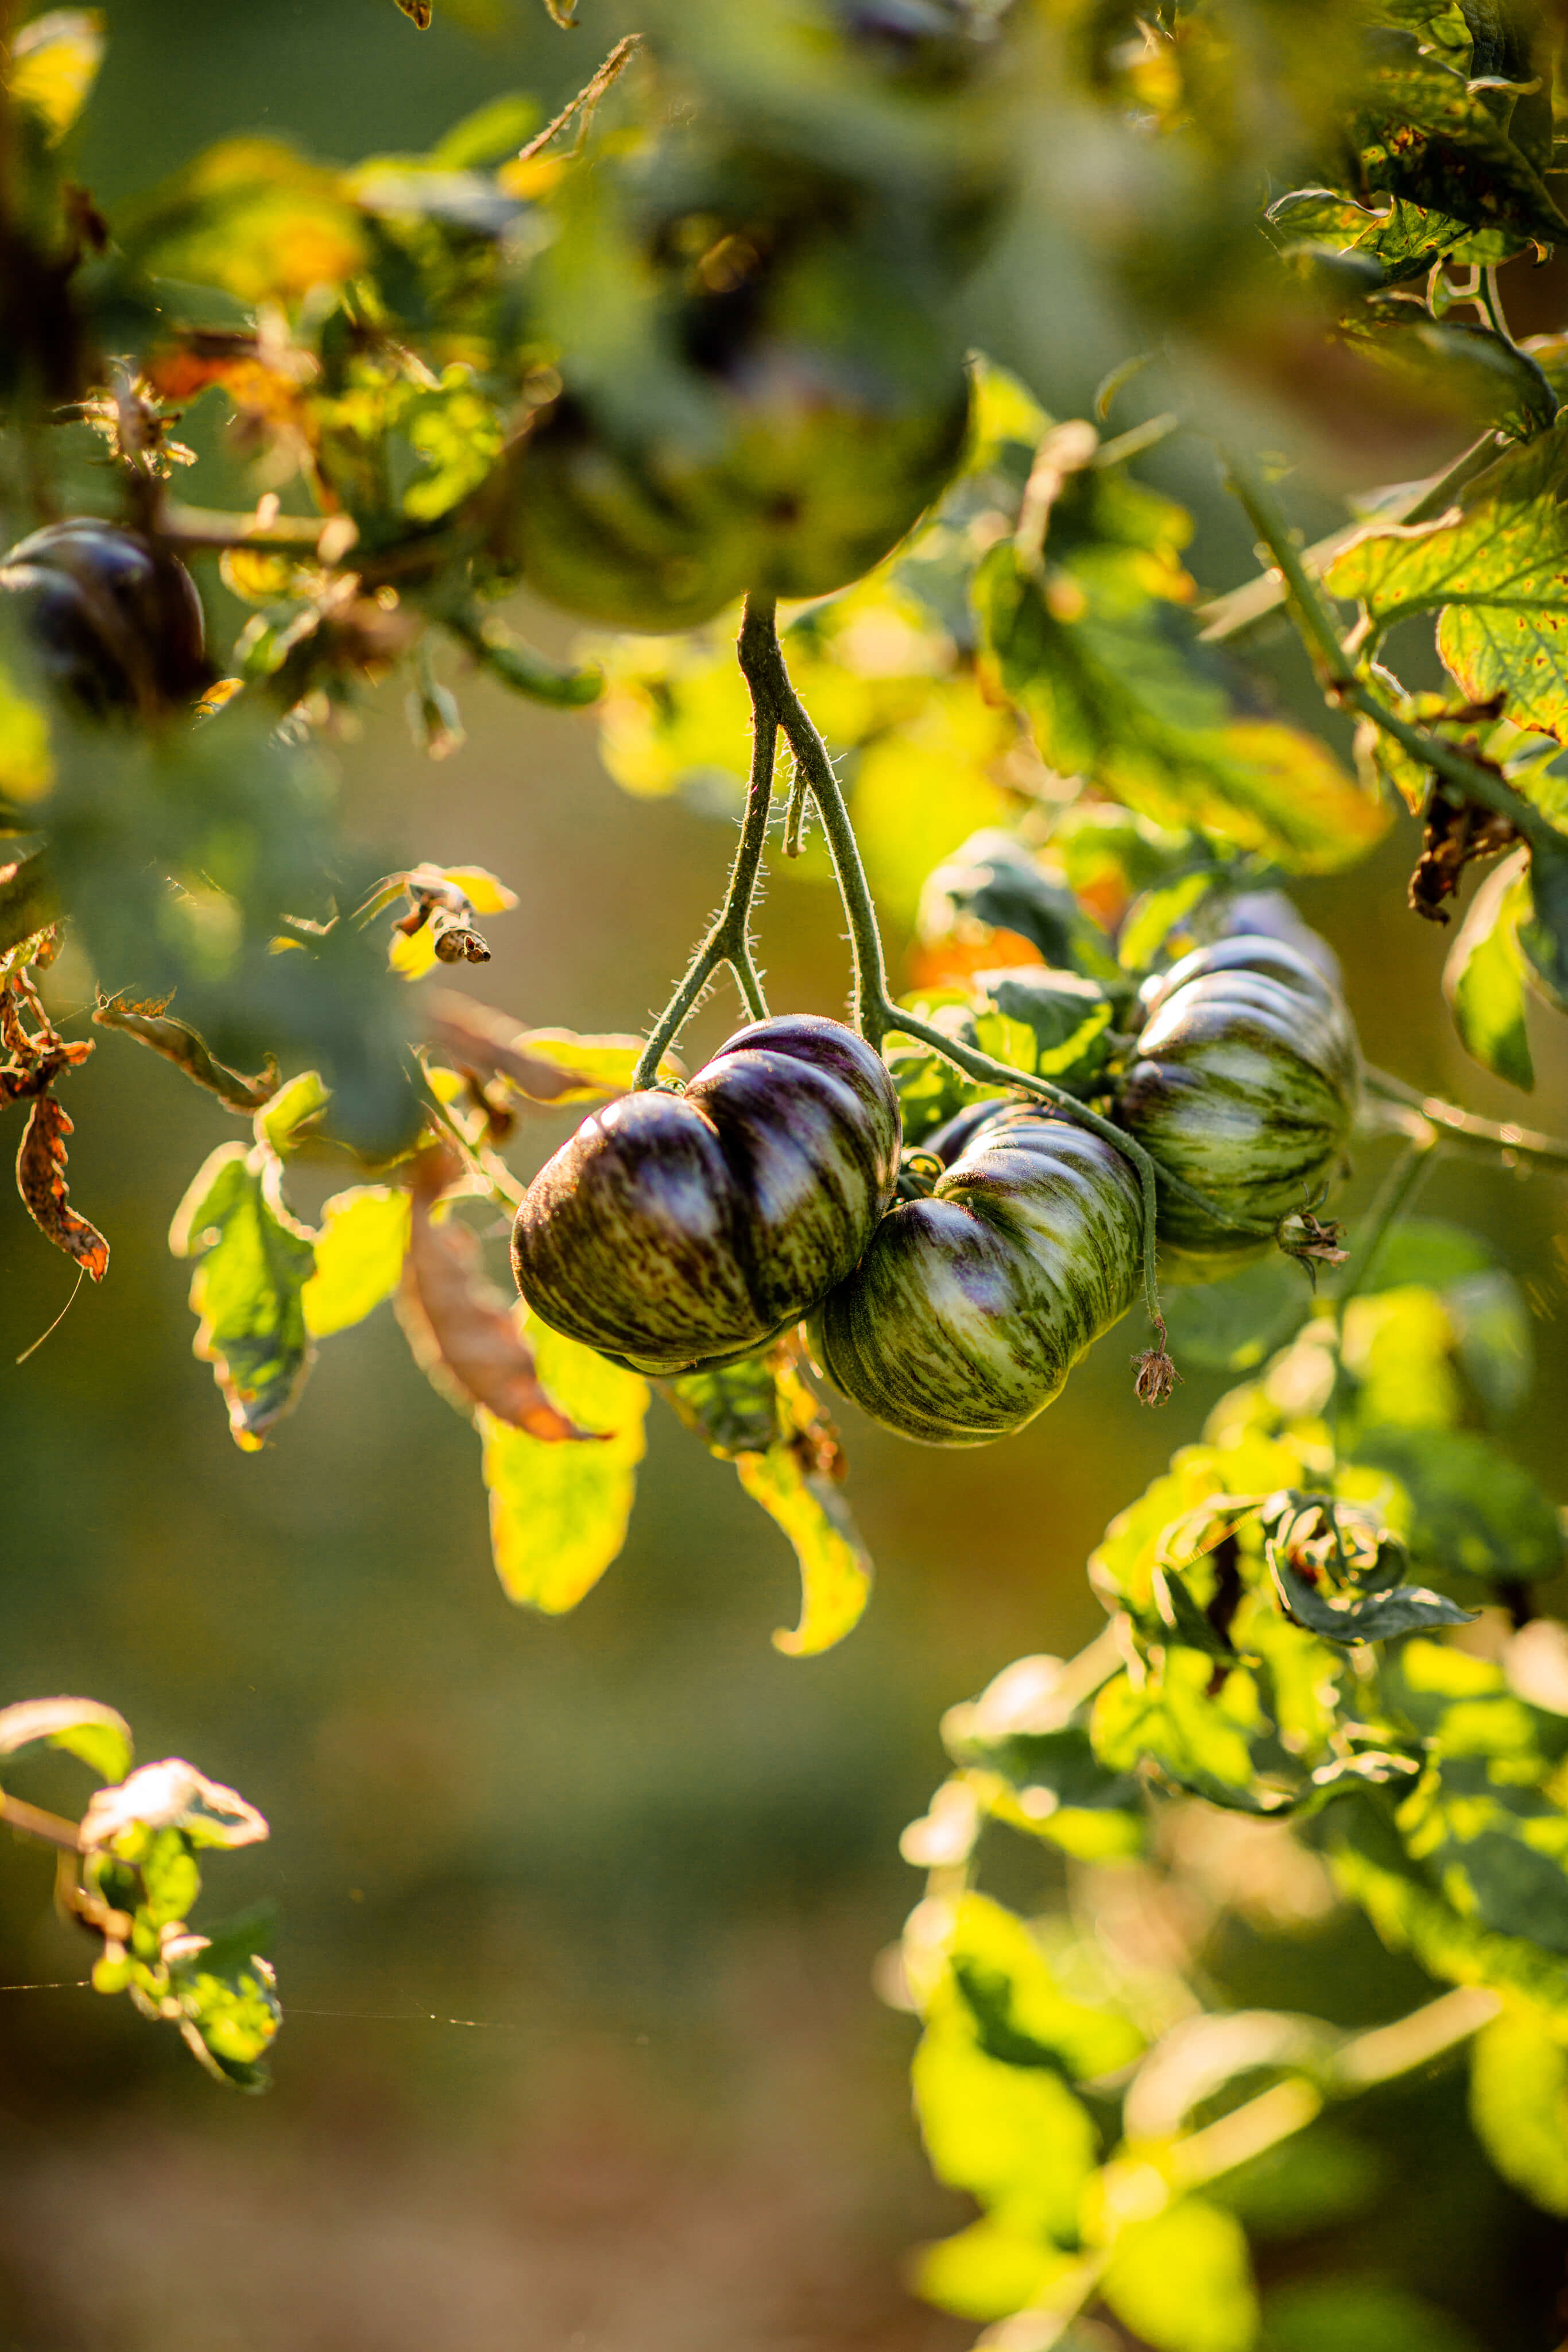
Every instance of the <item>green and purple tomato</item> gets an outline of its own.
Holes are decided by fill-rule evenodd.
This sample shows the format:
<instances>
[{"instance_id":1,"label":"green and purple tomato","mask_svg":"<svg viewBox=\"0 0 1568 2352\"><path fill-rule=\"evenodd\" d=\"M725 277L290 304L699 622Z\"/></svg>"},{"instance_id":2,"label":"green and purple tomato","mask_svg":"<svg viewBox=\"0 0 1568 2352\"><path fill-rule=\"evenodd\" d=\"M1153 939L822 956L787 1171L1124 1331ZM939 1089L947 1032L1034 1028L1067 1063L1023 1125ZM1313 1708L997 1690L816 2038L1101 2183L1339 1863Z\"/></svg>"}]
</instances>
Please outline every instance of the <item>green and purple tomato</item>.
<instances>
[{"instance_id":1,"label":"green and purple tomato","mask_svg":"<svg viewBox=\"0 0 1568 2352\"><path fill-rule=\"evenodd\" d=\"M900 1202L884 1217L860 1265L828 1296L813 1326L821 1361L835 1384L883 1426L915 1440L944 1445L977 1444L1018 1431L1051 1402L1087 1349L1133 1306L1140 1282L1143 1209L1139 1181L1131 1164L1102 1138L1047 1110L979 1104L962 1113L924 1144L948 1164L928 1197Z\"/></svg>"},{"instance_id":2,"label":"green and purple tomato","mask_svg":"<svg viewBox=\"0 0 1568 2352\"><path fill-rule=\"evenodd\" d=\"M859 1261L894 1192L900 1143L896 1093L879 1055L841 1023L801 1014L755 1024L733 1035L681 1094L655 1087L627 1096L590 1117L534 1179L517 1214L512 1241L513 1269L522 1297L551 1327L646 1373L669 1375L749 1354L806 1315Z\"/></svg>"},{"instance_id":3,"label":"green and purple tomato","mask_svg":"<svg viewBox=\"0 0 1568 2352\"><path fill-rule=\"evenodd\" d=\"M1211 1280L1268 1250L1277 1221L1319 1199L1343 1159L1359 1096L1359 1050L1348 1012L1334 984L1296 948L1280 939L1239 934L1193 951L1144 988L1145 1023L1116 1101L1115 1119L1155 1160L1237 1222L1210 1216L1162 1187L1158 1230L1166 1270L1176 1279Z\"/></svg>"}]
</instances>

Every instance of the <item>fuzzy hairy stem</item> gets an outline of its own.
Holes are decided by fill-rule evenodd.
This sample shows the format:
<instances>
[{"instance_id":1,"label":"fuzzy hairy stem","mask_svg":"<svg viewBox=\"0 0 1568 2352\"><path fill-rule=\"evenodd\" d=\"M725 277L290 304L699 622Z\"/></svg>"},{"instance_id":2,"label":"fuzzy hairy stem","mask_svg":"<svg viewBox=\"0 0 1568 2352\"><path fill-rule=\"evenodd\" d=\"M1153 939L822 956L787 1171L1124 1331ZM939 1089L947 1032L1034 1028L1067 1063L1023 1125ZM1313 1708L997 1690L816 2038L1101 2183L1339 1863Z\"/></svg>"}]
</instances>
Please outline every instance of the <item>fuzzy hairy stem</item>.
<instances>
[{"instance_id":1,"label":"fuzzy hairy stem","mask_svg":"<svg viewBox=\"0 0 1568 2352\"><path fill-rule=\"evenodd\" d=\"M812 794L825 835L849 928L853 973L852 1019L856 1029L877 1048L889 1027L901 1024L888 994L884 961L876 916L853 828L827 748L789 678L776 626L773 604L760 610L757 629L741 633L740 663L752 699L757 727L782 730L794 758L796 778Z\"/></svg>"},{"instance_id":2,"label":"fuzzy hairy stem","mask_svg":"<svg viewBox=\"0 0 1568 2352\"><path fill-rule=\"evenodd\" d=\"M722 908L696 950L688 969L650 1036L633 1073L634 1089L653 1085L662 1058L721 965L731 969L751 1020L768 1018L768 1006L750 944L750 916L770 814L779 719L753 690L754 725L751 772L741 832ZM738 641L739 664L749 683L759 644L776 643L773 600L747 597Z\"/></svg>"},{"instance_id":3,"label":"fuzzy hairy stem","mask_svg":"<svg viewBox=\"0 0 1568 2352\"><path fill-rule=\"evenodd\" d=\"M1227 465L1229 484L1281 576L1289 606L1323 675L1325 691L1332 701L1362 714L1463 795L1510 819L1520 836L1533 846L1548 842L1560 849L1563 838L1554 826L1501 776L1389 711L1367 685L1352 675L1340 629L1325 591L1307 569L1277 502L1256 477L1234 458Z\"/></svg>"}]
</instances>

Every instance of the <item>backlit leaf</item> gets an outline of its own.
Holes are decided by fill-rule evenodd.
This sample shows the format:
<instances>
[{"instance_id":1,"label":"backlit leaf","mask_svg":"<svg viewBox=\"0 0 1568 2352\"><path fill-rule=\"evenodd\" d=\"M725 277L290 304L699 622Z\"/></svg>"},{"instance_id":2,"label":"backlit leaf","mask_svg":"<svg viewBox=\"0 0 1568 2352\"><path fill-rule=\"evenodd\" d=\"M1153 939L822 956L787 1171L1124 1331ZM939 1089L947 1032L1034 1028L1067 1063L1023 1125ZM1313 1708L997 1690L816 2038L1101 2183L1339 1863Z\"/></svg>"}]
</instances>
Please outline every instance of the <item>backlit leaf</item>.
<instances>
[{"instance_id":1,"label":"backlit leaf","mask_svg":"<svg viewBox=\"0 0 1568 2352\"><path fill-rule=\"evenodd\" d=\"M643 1425L649 1393L646 1381L518 1311L540 1375L555 1401L582 1427L601 1434L601 1443L548 1444L480 1412L493 1555L498 1576L510 1600L553 1615L570 1611L591 1588L622 1549L634 1496L636 1467L646 1449Z\"/></svg>"},{"instance_id":2,"label":"backlit leaf","mask_svg":"<svg viewBox=\"0 0 1568 2352\"><path fill-rule=\"evenodd\" d=\"M293 1407L308 1370L312 1351L301 1296L315 1264L311 1235L289 1215L281 1199L281 1164L266 1148L228 1144L214 1152L194 1179L172 1223L169 1244L175 1256L199 1256L191 1288L191 1305L200 1320L193 1350L213 1365L236 1443L247 1452L259 1448L271 1426Z\"/></svg>"},{"instance_id":3,"label":"backlit leaf","mask_svg":"<svg viewBox=\"0 0 1568 2352\"><path fill-rule=\"evenodd\" d=\"M1568 2050L1560 2032L1552 2032L1542 2013L1522 2004L1511 2004L1478 2034L1472 2046L1469 2109L1471 2121L1494 2166L1505 2179L1548 2212L1568 2219Z\"/></svg>"},{"instance_id":4,"label":"backlit leaf","mask_svg":"<svg viewBox=\"0 0 1568 2352\"><path fill-rule=\"evenodd\" d=\"M1259 2322L1259 2309L1245 2232L1231 2213L1207 2200L1188 2197L1147 2220L1130 2223L1115 2238L1103 2284L1104 2299L1116 2316L1155 2352L1252 2352Z\"/></svg>"},{"instance_id":5,"label":"backlit leaf","mask_svg":"<svg viewBox=\"0 0 1568 2352\"><path fill-rule=\"evenodd\" d=\"M15 1755L32 1745L44 1744L65 1751L89 1765L105 1782L119 1782L131 1769L133 1749L131 1727L118 1711L99 1702L83 1698L61 1697L20 1702L0 1710L0 1757Z\"/></svg>"},{"instance_id":6,"label":"backlit leaf","mask_svg":"<svg viewBox=\"0 0 1568 2352\"><path fill-rule=\"evenodd\" d=\"M763 1454L741 1454L736 1465L741 1485L782 1531L796 1552L801 1578L801 1610L796 1628L774 1632L773 1645L786 1655L812 1656L833 1646L858 1623L870 1598L873 1569L839 1486L830 1474L811 1468L797 1449L786 1444Z\"/></svg>"},{"instance_id":7,"label":"backlit leaf","mask_svg":"<svg viewBox=\"0 0 1568 2352\"><path fill-rule=\"evenodd\" d=\"M1561 497L1568 479L1568 420L1563 420L1524 447L1507 452L1458 495L1458 515L1424 526L1371 526L1339 555L1325 576L1331 593L1364 604L1379 633L1416 612L1440 608L1438 650L1467 699L1481 703L1501 693L1507 715L1521 726L1568 740L1568 671L1562 648L1568 618L1568 513Z\"/></svg>"},{"instance_id":8,"label":"backlit leaf","mask_svg":"<svg viewBox=\"0 0 1568 2352\"><path fill-rule=\"evenodd\" d=\"M102 10L68 8L51 11L20 26L12 37L5 81L11 97L42 120L51 142L61 140L79 114L94 84L106 47L106 19Z\"/></svg>"},{"instance_id":9,"label":"backlit leaf","mask_svg":"<svg viewBox=\"0 0 1568 2352\"><path fill-rule=\"evenodd\" d=\"M1525 1012L1526 963L1519 942L1519 924L1529 917L1531 904L1528 877L1529 851L1520 851L1494 869L1477 890L1446 962L1442 984L1462 1044L1479 1063L1525 1091L1533 1090L1534 1078Z\"/></svg>"},{"instance_id":10,"label":"backlit leaf","mask_svg":"<svg viewBox=\"0 0 1568 2352\"><path fill-rule=\"evenodd\" d=\"M970 2321L994 2321L1039 2301L1052 2281L1072 2268L1071 2257L1034 2234L983 2218L948 2238L916 2248L910 2263L911 2284L925 2302Z\"/></svg>"},{"instance_id":11,"label":"backlit leaf","mask_svg":"<svg viewBox=\"0 0 1568 2352\"><path fill-rule=\"evenodd\" d=\"M314 1243L314 1268L301 1293L307 1331L318 1340L360 1322L398 1288L409 1244L412 1212L411 1197L406 1188L383 1186L355 1187L329 1198L322 1208L320 1227Z\"/></svg>"},{"instance_id":12,"label":"backlit leaf","mask_svg":"<svg viewBox=\"0 0 1568 2352\"><path fill-rule=\"evenodd\" d=\"M1014 2066L988 2055L958 2017L948 2015L927 2028L913 2061L912 2079L916 2112L933 2172L948 2187L967 2190L1010 2230L1033 2231L1067 2247L1076 2243L1081 2199L1097 2157L1097 2137L1090 2115L1059 2075L1046 2069Z\"/></svg>"}]
</instances>

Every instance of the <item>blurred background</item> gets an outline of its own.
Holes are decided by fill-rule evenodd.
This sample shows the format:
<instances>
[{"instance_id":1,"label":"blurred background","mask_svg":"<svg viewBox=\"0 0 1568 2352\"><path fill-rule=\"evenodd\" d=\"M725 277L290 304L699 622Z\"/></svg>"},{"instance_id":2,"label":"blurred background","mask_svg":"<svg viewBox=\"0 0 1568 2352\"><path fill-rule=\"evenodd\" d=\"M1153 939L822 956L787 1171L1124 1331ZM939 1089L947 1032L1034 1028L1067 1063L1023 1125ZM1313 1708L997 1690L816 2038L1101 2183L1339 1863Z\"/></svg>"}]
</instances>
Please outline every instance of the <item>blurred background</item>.
<instances>
[{"instance_id":1,"label":"blurred background","mask_svg":"<svg viewBox=\"0 0 1568 2352\"><path fill-rule=\"evenodd\" d=\"M264 1810L272 1843L214 1864L209 1909L275 1895L287 2023L269 2100L226 2095L162 2032L74 1984L90 1955L51 1914L49 1857L8 1841L0 1851L0 2336L4 2352L145 2352L174 2336L198 2352L946 2352L973 2334L904 2295L901 2252L965 2218L929 2181L907 2112L911 2022L874 2000L872 1968L921 1889L896 1843L944 1769L936 1718L1021 1651L1074 1649L1103 1622L1082 1568L1104 1523L1198 1426L1225 1381L1195 1372L1158 1418L1133 1402L1130 1324L1101 1347L1048 1416L1007 1446L945 1455L899 1444L844 1412L854 1507L880 1572L871 1613L838 1652L797 1664L768 1646L797 1604L792 1557L734 1481L659 1404L627 1551L574 1616L548 1622L510 1609L490 1568L476 1438L415 1371L389 1311L323 1349L301 1412L257 1457L234 1449L164 1235L191 1173L237 1125L152 1057L109 1036L71 1090L73 1194L114 1244L110 1275L18 1369L74 1278L0 1186L0 1485L5 1498L1 1697L90 1693L132 1719L141 1758L183 1753ZM438 768L419 758L391 695L341 754L349 818L386 863L486 864L519 893L473 992L530 1024L632 1030L652 1017L720 890L728 825L679 801L631 801L600 769L592 720L541 712L468 681L466 750ZM110 205L221 134L262 129L337 159L421 146L498 90L528 88L550 113L625 26L596 0L570 35L536 10L444 9L422 37L383 0L246 7L128 0L87 122L84 175ZM1339 951L1370 1058L1500 1116L1521 1108L1458 1054L1437 988L1445 939L1404 912L1410 827L1357 874L1298 894ZM1514 2203L1477 2158L1351 2229L1461 2315L1478 2345L1521 2352L1562 2274L1561 2233ZM1421 1207L1479 1224L1528 1286L1542 1375L1510 1444L1560 1490L1568 1413L1568 1202L1554 1181L1454 1165L1437 1172ZM1342 1913L1291 1938L1233 1919L1205 1956L1221 1998L1314 2004L1352 2022L1396 2014L1420 1986ZM762 912L762 947L775 1007L842 1012L846 971L836 904L820 877L777 879ZM1198 460L1176 456L1150 476L1198 508L1193 569L1209 592L1244 577L1250 559ZM1453 2082L1390 2093L1371 2121L1394 2181L1411 2172ZM1568 1026L1541 1022L1532 1123L1568 1129ZM1052 1864L1031 1849L1002 1864L1014 1900L1051 1890ZM511 1154L525 1177L570 1125L540 1115ZM722 997L692 1025L689 1064L736 1024ZM1305 716L1311 683L1281 655L1274 689ZM56 1004L86 1020L66 961Z\"/></svg>"}]
</instances>

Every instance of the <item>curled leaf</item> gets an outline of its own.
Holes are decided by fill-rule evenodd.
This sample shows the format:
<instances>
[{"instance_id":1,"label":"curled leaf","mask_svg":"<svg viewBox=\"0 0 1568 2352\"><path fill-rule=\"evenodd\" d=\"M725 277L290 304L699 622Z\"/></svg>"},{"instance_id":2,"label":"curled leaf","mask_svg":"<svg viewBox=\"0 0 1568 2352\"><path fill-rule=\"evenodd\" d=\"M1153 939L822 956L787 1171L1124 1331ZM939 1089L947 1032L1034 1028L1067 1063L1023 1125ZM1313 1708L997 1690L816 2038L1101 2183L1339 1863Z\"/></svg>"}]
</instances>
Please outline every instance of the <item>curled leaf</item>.
<instances>
[{"instance_id":1,"label":"curled leaf","mask_svg":"<svg viewBox=\"0 0 1568 2352\"><path fill-rule=\"evenodd\" d=\"M73 1123L56 1097L46 1092L35 1099L23 1137L16 1166L19 1195L35 1223L50 1241L82 1265L95 1282L101 1282L109 1264L110 1245L98 1229L68 1204L66 1139L74 1130Z\"/></svg>"},{"instance_id":2,"label":"curled leaf","mask_svg":"<svg viewBox=\"0 0 1568 2352\"><path fill-rule=\"evenodd\" d=\"M192 1280L191 1304L200 1321L193 1352L211 1364L227 1408L232 1433L243 1450L256 1451L271 1425L294 1407L314 1355L302 1306L302 1291L314 1268L313 1236L290 1215L281 1195L281 1164L267 1147L230 1143L210 1155L188 1191L171 1228L170 1248L175 1256L202 1255Z\"/></svg>"},{"instance_id":3,"label":"curled leaf","mask_svg":"<svg viewBox=\"0 0 1568 2352\"><path fill-rule=\"evenodd\" d=\"M438 992L430 998L425 1033L431 1045L455 1065L486 1076L500 1076L531 1102L571 1104L597 1100L629 1090L643 1040L624 1034L580 1035L564 1029L527 1030L504 1013L448 992ZM677 1077L685 1074L678 1059L667 1054L660 1064L660 1076Z\"/></svg>"},{"instance_id":4,"label":"curled leaf","mask_svg":"<svg viewBox=\"0 0 1568 2352\"><path fill-rule=\"evenodd\" d=\"M276 1071L269 1069L253 1077L234 1071L215 1060L196 1031L182 1021L169 1017L161 1011L126 1007L101 998L92 1015L93 1023L129 1035L180 1067L192 1081L218 1097L231 1108L250 1115L260 1109L276 1089Z\"/></svg>"},{"instance_id":5,"label":"curled leaf","mask_svg":"<svg viewBox=\"0 0 1568 2352\"><path fill-rule=\"evenodd\" d=\"M130 1769L133 1750L131 1727L118 1711L103 1703L86 1698L63 1696L23 1701L0 1710L0 1756L13 1755L30 1746L47 1744L73 1755L110 1781L120 1781Z\"/></svg>"},{"instance_id":6,"label":"curled leaf","mask_svg":"<svg viewBox=\"0 0 1568 2352\"><path fill-rule=\"evenodd\" d=\"M538 1378L533 1354L516 1326L508 1301L483 1275L478 1241L465 1227L451 1220L437 1228L431 1221L432 1203L461 1172L455 1155L439 1147L422 1153L414 1163L411 1236L400 1299L400 1318L416 1360L437 1389L465 1413L481 1407L498 1422L549 1443L591 1438L554 1405Z\"/></svg>"},{"instance_id":7,"label":"curled leaf","mask_svg":"<svg viewBox=\"0 0 1568 2352\"><path fill-rule=\"evenodd\" d=\"M196 1846L233 1848L267 1840L270 1831L264 1816L233 1790L211 1780L183 1759L172 1758L140 1767L121 1782L98 1790L90 1801L80 1827L83 1852L117 1844L140 1831L178 1830Z\"/></svg>"}]
</instances>

